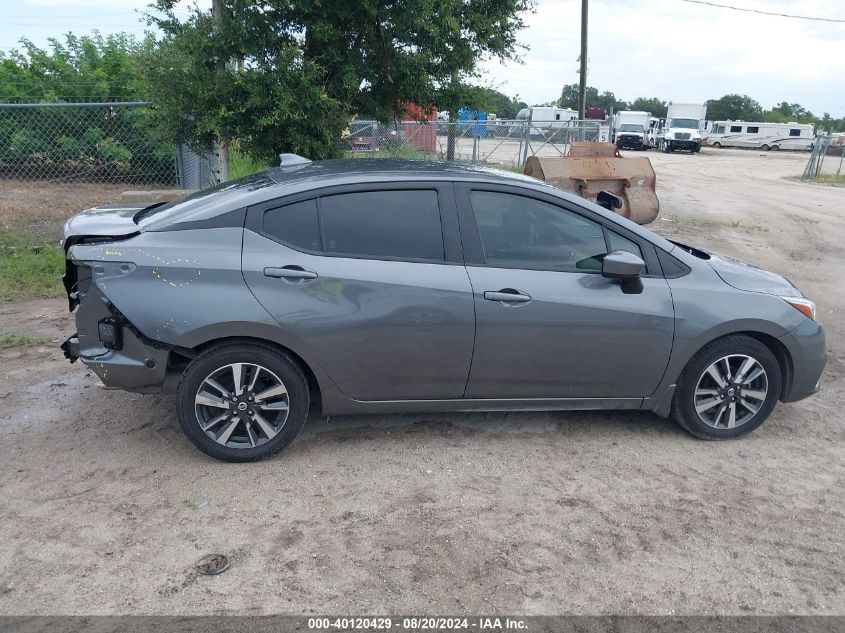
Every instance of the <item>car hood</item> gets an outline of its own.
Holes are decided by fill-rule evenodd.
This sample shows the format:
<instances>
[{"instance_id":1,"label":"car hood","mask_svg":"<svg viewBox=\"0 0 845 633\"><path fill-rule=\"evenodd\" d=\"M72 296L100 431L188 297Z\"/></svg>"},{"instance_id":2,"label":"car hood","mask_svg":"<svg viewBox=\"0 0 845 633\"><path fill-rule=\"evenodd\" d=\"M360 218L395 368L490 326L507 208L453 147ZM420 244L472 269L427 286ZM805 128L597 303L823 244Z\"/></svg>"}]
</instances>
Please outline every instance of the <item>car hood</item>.
<instances>
[{"instance_id":1,"label":"car hood","mask_svg":"<svg viewBox=\"0 0 845 633\"><path fill-rule=\"evenodd\" d=\"M64 226L63 240L67 248L71 243L85 237L101 237L116 238L127 237L139 233L139 228L133 218L142 210L151 206L148 202L137 204L117 204L93 208L84 211L69 219Z\"/></svg>"},{"instance_id":2,"label":"car hood","mask_svg":"<svg viewBox=\"0 0 845 633\"><path fill-rule=\"evenodd\" d=\"M708 263L725 283L733 287L742 290L770 294L785 297L803 297L802 293L788 280L780 275L765 270L738 259L726 256L708 252L709 258Z\"/></svg>"}]
</instances>

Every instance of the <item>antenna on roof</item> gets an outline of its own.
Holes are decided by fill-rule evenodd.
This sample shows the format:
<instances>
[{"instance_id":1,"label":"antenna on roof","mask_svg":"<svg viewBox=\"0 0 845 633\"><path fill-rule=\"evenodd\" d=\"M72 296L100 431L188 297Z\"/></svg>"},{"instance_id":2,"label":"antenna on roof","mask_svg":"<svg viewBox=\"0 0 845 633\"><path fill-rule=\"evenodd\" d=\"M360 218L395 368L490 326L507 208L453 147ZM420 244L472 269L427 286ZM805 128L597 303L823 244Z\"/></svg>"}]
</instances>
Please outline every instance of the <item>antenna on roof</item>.
<instances>
[{"instance_id":1,"label":"antenna on roof","mask_svg":"<svg viewBox=\"0 0 845 633\"><path fill-rule=\"evenodd\" d=\"M293 153L283 153L279 155L280 167L289 167L303 165L311 163L311 160Z\"/></svg>"}]
</instances>

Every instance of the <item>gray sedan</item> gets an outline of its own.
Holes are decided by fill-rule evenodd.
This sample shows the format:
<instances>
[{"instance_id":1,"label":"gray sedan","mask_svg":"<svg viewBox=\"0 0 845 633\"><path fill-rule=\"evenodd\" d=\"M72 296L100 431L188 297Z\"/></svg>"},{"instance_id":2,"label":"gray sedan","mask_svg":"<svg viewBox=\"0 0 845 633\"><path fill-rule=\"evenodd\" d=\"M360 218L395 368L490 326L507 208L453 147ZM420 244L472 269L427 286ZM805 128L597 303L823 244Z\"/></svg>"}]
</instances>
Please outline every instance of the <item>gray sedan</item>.
<instances>
[{"instance_id":1,"label":"gray sedan","mask_svg":"<svg viewBox=\"0 0 845 633\"><path fill-rule=\"evenodd\" d=\"M453 164L381 160L311 162L302 160L161 205L118 205L88 210L71 219L65 227L66 287L78 330L62 346L69 360L81 359L108 387L143 393L177 393L179 422L190 440L211 456L230 461L251 461L271 455L291 442L311 411L322 415L427 411L638 409L672 417L693 435L707 439L735 438L761 425L778 401L799 400L817 392L827 357L823 329L815 320L815 305L784 278L741 262L669 241L605 209L524 176Z\"/></svg>"}]
</instances>

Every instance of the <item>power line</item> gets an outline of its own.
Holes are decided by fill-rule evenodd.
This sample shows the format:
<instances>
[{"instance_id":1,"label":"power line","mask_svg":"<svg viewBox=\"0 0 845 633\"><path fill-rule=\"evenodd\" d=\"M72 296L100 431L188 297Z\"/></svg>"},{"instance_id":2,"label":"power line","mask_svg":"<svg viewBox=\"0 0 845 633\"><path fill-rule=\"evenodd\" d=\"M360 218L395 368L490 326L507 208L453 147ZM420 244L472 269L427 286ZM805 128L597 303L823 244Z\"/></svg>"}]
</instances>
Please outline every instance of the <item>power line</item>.
<instances>
[{"instance_id":1,"label":"power line","mask_svg":"<svg viewBox=\"0 0 845 633\"><path fill-rule=\"evenodd\" d=\"M680 0L684 2L719 8L764 15L814 21L833 23L845 23L845 19L807 16L767 11L719 4L703 0Z\"/></svg>"}]
</instances>

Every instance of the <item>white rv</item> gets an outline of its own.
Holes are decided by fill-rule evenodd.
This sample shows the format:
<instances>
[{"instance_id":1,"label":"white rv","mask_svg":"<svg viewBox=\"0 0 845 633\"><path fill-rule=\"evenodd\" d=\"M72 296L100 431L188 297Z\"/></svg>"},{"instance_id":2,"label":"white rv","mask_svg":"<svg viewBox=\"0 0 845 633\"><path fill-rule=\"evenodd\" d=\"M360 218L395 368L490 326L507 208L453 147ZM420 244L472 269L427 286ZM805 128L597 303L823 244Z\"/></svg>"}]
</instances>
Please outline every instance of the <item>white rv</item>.
<instances>
[{"instance_id":1,"label":"white rv","mask_svg":"<svg viewBox=\"0 0 845 633\"><path fill-rule=\"evenodd\" d=\"M668 152L679 150L688 150L695 154L700 151L702 140L706 133L704 133L706 113L706 104L668 102L667 115L665 125L658 135L658 139L663 151Z\"/></svg>"},{"instance_id":2,"label":"white rv","mask_svg":"<svg viewBox=\"0 0 845 633\"><path fill-rule=\"evenodd\" d=\"M574 110L566 108L546 107L532 107L520 110L517 115L517 120L530 120L532 123L532 128L541 130L566 127L570 124L569 122L578 120L578 112Z\"/></svg>"},{"instance_id":3,"label":"white rv","mask_svg":"<svg viewBox=\"0 0 845 633\"><path fill-rule=\"evenodd\" d=\"M728 121L714 121L707 143L714 147L730 147L751 148L776 151L781 149L788 150L810 150L813 144L814 136L814 128L812 124L749 122L728 120Z\"/></svg>"},{"instance_id":4,"label":"white rv","mask_svg":"<svg viewBox=\"0 0 845 633\"><path fill-rule=\"evenodd\" d=\"M619 148L646 149L650 146L648 134L652 117L651 113L642 111L620 111L615 114L613 120L613 141Z\"/></svg>"}]
</instances>

